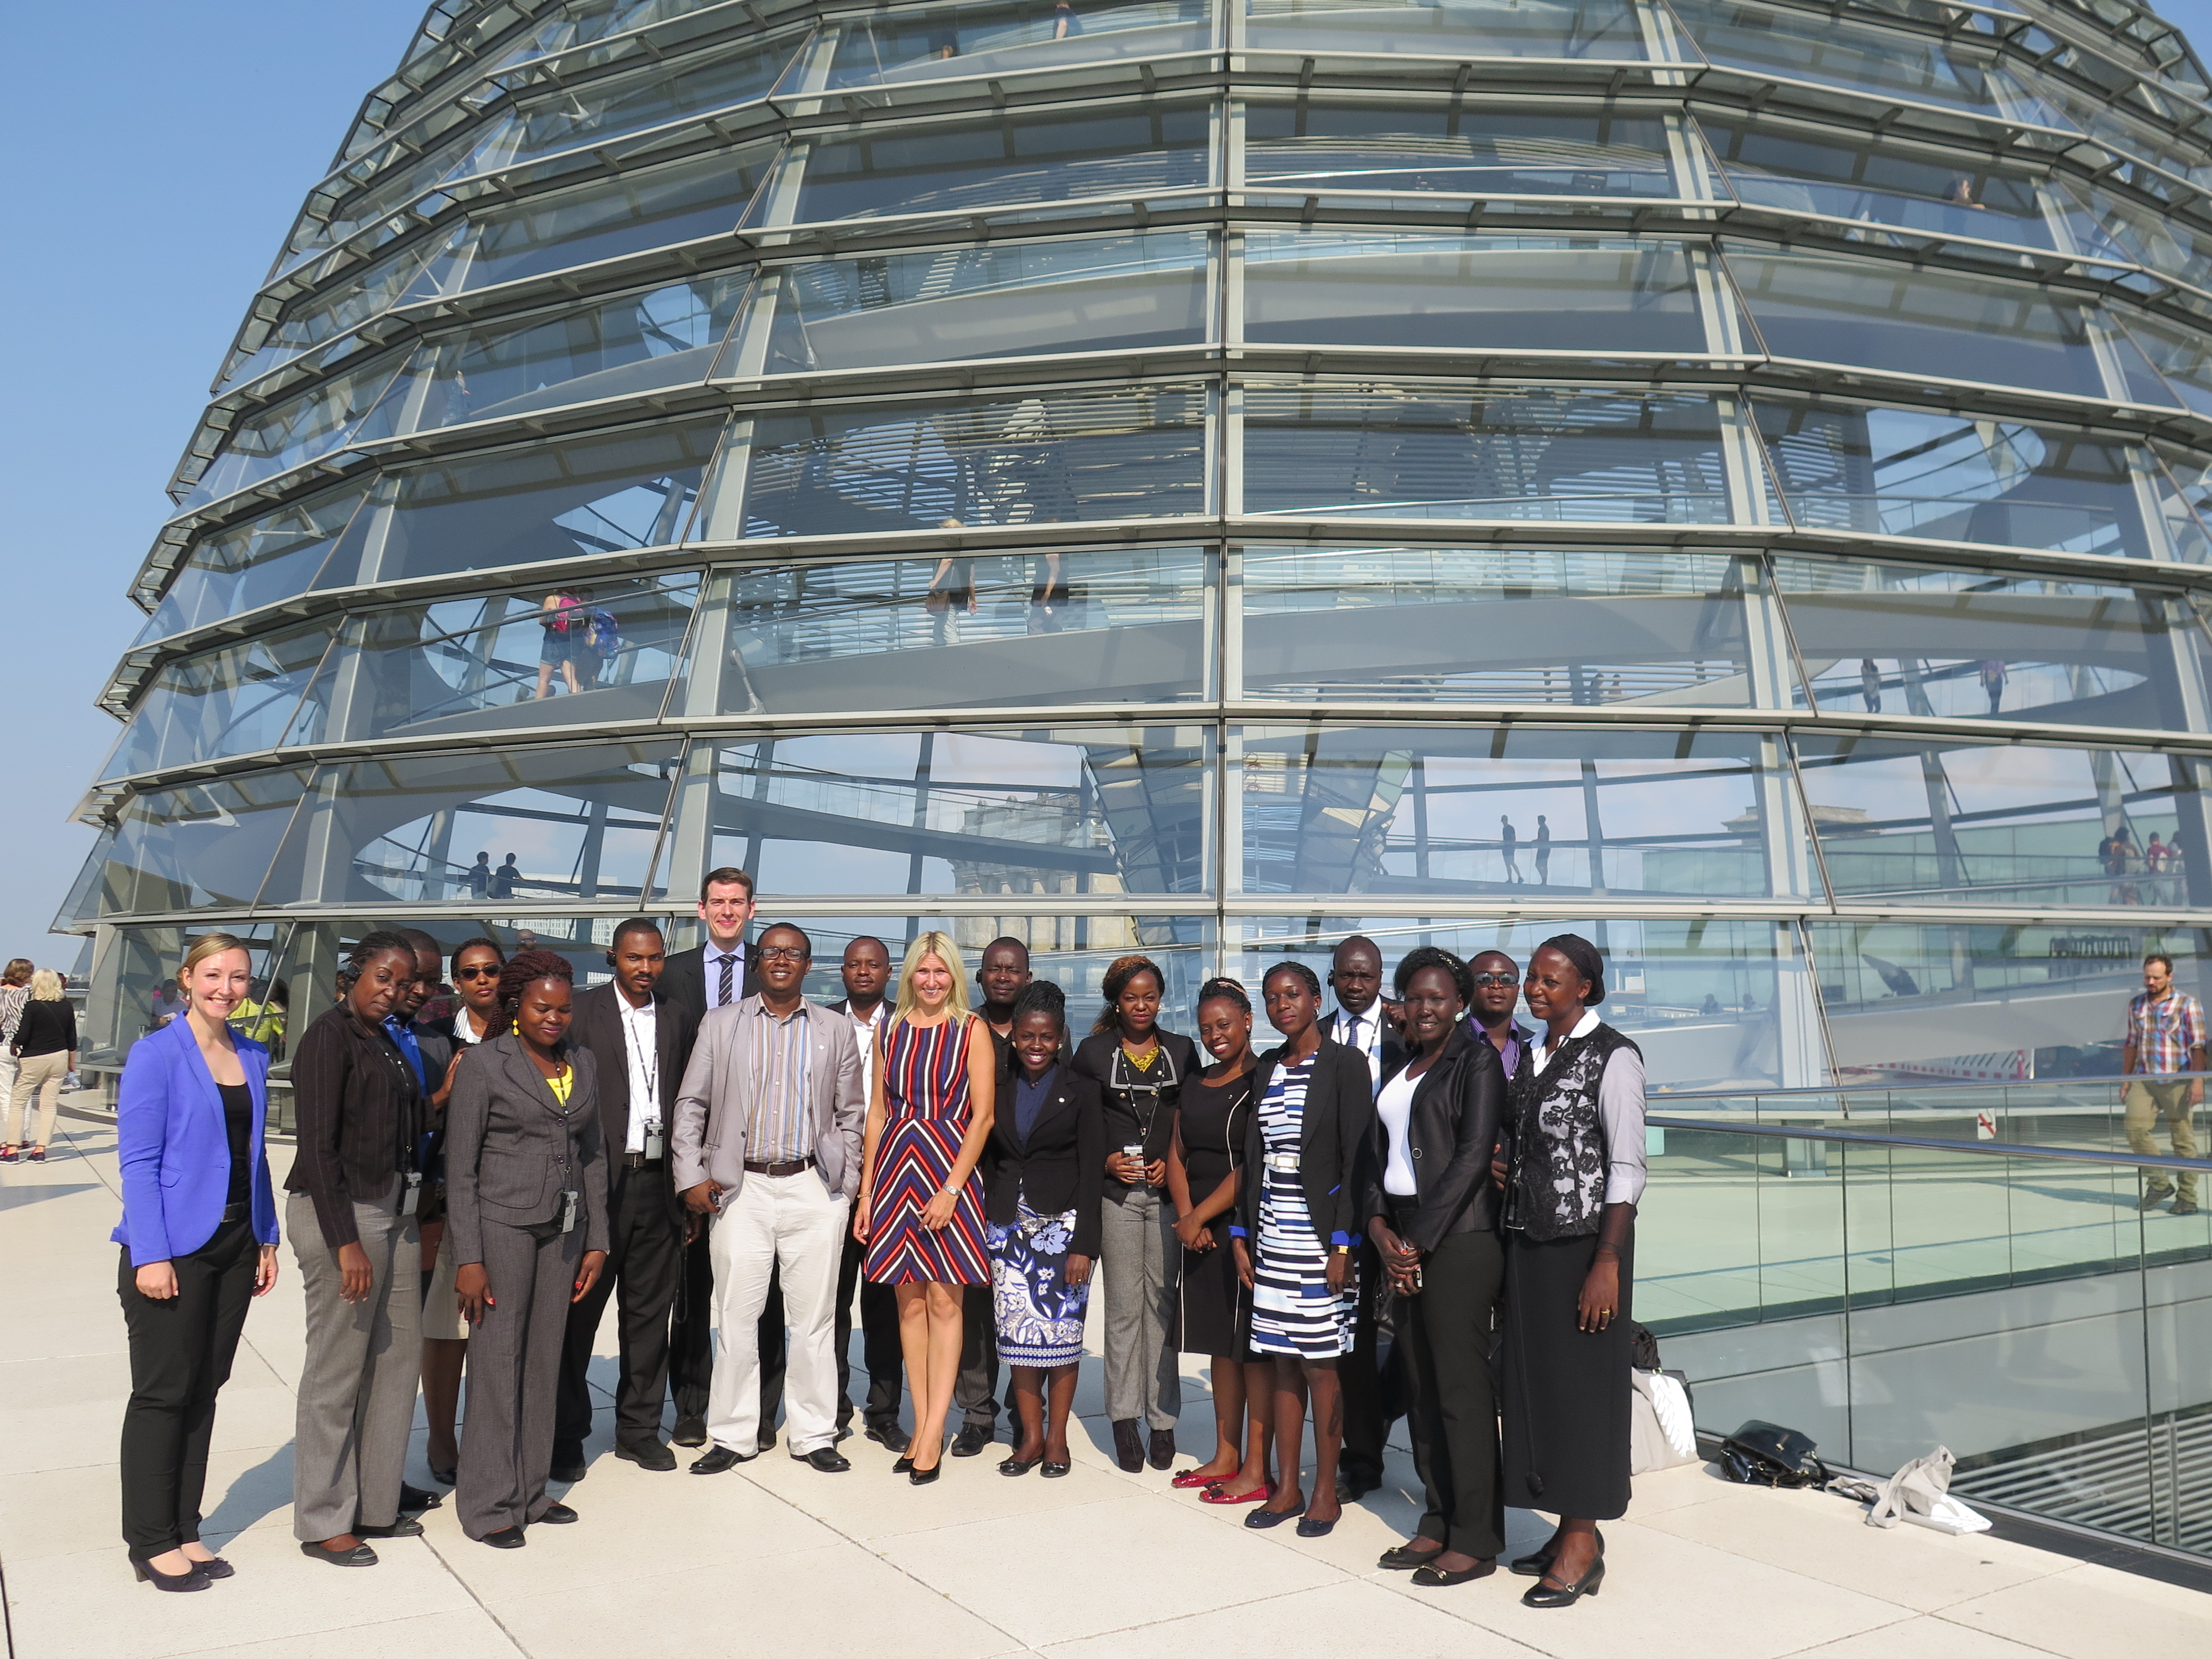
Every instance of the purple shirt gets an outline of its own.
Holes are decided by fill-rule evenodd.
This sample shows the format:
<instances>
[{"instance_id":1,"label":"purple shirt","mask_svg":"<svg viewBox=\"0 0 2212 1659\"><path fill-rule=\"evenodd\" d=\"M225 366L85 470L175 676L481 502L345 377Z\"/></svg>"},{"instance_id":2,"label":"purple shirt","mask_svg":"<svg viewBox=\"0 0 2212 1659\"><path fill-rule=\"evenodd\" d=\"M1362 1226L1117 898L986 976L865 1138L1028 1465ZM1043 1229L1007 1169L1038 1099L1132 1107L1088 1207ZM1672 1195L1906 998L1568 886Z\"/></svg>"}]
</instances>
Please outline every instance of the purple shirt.
<instances>
[{"instance_id":1,"label":"purple shirt","mask_svg":"<svg viewBox=\"0 0 2212 1659\"><path fill-rule=\"evenodd\" d=\"M1513 1021L1509 1023L1507 1039L1503 1045L1492 1045L1502 1061L1506 1077L1510 1079L1516 1073L1527 1041L1533 1034ZM1467 1019L1469 1033L1476 1041L1489 1042L1489 1036L1474 1015L1469 1014Z\"/></svg>"}]
</instances>

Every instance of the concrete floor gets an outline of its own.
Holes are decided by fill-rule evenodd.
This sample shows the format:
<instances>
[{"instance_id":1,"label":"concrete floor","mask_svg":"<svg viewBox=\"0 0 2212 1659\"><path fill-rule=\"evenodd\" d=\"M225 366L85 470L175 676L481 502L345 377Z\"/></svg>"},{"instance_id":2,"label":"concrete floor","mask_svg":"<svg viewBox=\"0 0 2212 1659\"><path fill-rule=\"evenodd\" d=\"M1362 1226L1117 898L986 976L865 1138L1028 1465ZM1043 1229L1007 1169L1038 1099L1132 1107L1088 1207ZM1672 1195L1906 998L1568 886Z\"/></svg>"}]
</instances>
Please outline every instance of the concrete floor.
<instances>
[{"instance_id":1,"label":"concrete floor","mask_svg":"<svg viewBox=\"0 0 2212 1659\"><path fill-rule=\"evenodd\" d=\"M381 1543L377 1569L339 1571L301 1559L289 1534L291 1389L301 1358L298 1279L286 1246L279 1288L254 1309L216 1425L206 1534L239 1575L196 1595L165 1597L132 1582L117 1534L116 1429L129 1381L109 1232L118 1212L111 1130L64 1117L50 1164L0 1172L0 1560L16 1659L141 1659L216 1652L272 1659L532 1655L537 1659L805 1652L815 1659L971 1659L1031 1652L1066 1659L1281 1659L1287 1654L1749 1659L1816 1652L1838 1659L1996 1659L2051 1653L2078 1659L2200 1659L2212 1638L2212 1596L2005 1539L1869 1529L1843 1498L1732 1487L1697 1465L1639 1480L1631 1516L1607 1527L1609 1577L1603 1595L1562 1613L1520 1607L1522 1582L1504 1575L1448 1591L1422 1591L1374 1563L1414 1519L1410 1459L1395 1449L1389 1486L1355 1506L1326 1540L1254 1534L1152 1473L1127 1476L1111 1464L1095 1364L1085 1367L1073 1474L1059 1481L997 1476L997 1455L948 1463L943 1480L919 1490L890 1475L889 1455L855 1440L852 1473L824 1477L775 1452L714 1480L647 1474L611 1457L604 1426L587 1480L568 1492L582 1524L532 1530L527 1549L498 1553L463 1539L449 1508L428 1514L423 1539ZM1202 1367L1191 1368L1182 1439L1195 1452L1212 1435ZM1548 1530L1535 1516L1511 1511L1509 1544L1524 1550Z\"/></svg>"}]
</instances>

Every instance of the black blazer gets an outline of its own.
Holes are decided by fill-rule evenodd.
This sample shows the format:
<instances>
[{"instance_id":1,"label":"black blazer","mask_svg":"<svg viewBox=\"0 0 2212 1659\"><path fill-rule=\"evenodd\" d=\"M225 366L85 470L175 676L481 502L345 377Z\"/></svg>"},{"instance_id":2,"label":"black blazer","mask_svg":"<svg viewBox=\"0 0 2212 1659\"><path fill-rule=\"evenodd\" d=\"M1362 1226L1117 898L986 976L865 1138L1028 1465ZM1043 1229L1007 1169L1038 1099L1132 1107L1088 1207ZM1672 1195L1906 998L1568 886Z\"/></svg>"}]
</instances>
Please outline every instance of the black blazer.
<instances>
[{"instance_id":1,"label":"black blazer","mask_svg":"<svg viewBox=\"0 0 2212 1659\"><path fill-rule=\"evenodd\" d=\"M296 1153L285 1190L310 1195L325 1245L333 1251L360 1240L353 1206L356 1198L380 1201L400 1171L410 1167L427 1111L413 1069L385 1031L368 1029L342 1004L330 1007L309 1024L294 1049L292 1066Z\"/></svg>"},{"instance_id":2,"label":"black blazer","mask_svg":"<svg viewBox=\"0 0 2212 1659\"><path fill-rule=\"evenodd\" d=\"M685 1005L691 1012L694 1027L708 1009L705 963L706 946L704 943L668 956L657 988L672 1000ZM750 939L744 943L743 983L738 988L739 999L757 994L762 988L757 969L757 955Z\"/></svg>"},{"instance_id":3,"label":"black blazer","mask_svg":"<svg viewBox=\"0 0 2212 1659\"><path fill-rule=\"evenodd\" d=\"M1358 1245L1365 1218L1366 1165L1374 1119L1371 1081L1364 1055L1324 1036L1316 1054L1302 1119L1300 1177L1309 1209L1324 1245ZM1248 1127L1243 1167L1248 1176L1240 1184L1236 1230L1249 1240L1257 1237L1265 1145L1259 1109L1285 1051L1280 1046L1262 1055L1255 1071L1254 1108Z\"/></svg>"},{"instance_id":4,"label":"black blazer","mask_svg":"<svg viewBox=\"0 0 2212 1659\"><path fill-rule=\"evenodd\" d=\"M586 991L576 999L570 1037L593 1056L610 1195L619 1190L629 1172L624 1164L631 1106L627 1042L617 988L610 981ZM698 1018L687 1004L671 998L665 988L665 967L662 984L655 987L653 1000L660 1115L665 1134L672 1136L676 1103L697 1031ZM674 1184L674 1159L665 1154L659 1176L671 1218L681 1224L686 1213Z\"/></svg>"},{"instance_id":5,"label":"black blazer","mask_svg":"<svg viewBox=\"0 0 2212 1659\"><path fill-rule=\"evenodd\" d=\"M1101 1162L1107 1151L1116 1152L1138 1137L1142 1120L1109 1085L1121 1039L1118 1028L1089 1035L1076 1048L1071 1063L1074 1072L1093 1082L1099 1089L1105 1143ZM1188 1037L1161 1029L1157 1032L1159 1047L1174 1068L1176 1082L1174 1091L1164 1092L1143 1142L1146 1164L1167 1158L1172 1143L1176 1109L1182 1084L1208 1063ZM1106 1177L1106 1187L1121 1193L1132 1190L1127 1184Z\"/></svg>"},{"instance_id":6,"label":"black blazer","mask_svg":"<svg viewBox=\"0 0 2212 1659\"><path fill-rule=\"evenodd\" d=\"M1439 1056L1415 1082L1407 1132L1419 1209L1400 1235L1425 1252L1432 1251L1446 1237L1474 1230L1498 1231L1501 1204L1491 1179L1492 1158L1503 1133L1507 1082L1496 1049L1486 1041L1470 1038L1463 1024L1455 1028ZM1389 1218L1394 1200L1382 1188L1390 1134L1378 1113L1374 1121L1367 1158L1365 1217Z\"/></svg>"},{"instance_id":7,"label":"black blazer","mask_svg":"<svg viewBox=\"0 0 2212 1659\"><path fill-rule=\"evenodd\" d=\"M988 1140L985 1213L990 1223L1009 1226L1018 1218L1018 1200L1025 1194L1031 1209L1040 1213L1076 1212L1071 1251L1096 1259L1099 1253L1106 1141L1101 1102L1097 1085L1063 1062L1026 1142L1015 1134L1014 1068L1002 1066L998 1079L998 1104Z\"/></svg>"}]
</instances>

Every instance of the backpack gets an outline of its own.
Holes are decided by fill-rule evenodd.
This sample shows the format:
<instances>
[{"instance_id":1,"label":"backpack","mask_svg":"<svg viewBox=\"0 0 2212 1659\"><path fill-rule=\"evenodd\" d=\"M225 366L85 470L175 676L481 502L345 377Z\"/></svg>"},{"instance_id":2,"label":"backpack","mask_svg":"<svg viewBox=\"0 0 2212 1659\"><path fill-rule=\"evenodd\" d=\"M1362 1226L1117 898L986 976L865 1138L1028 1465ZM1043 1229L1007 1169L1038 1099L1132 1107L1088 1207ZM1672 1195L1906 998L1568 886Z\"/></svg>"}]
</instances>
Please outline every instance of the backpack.
<instances>
[{"instance_id":1,"label":"backpack","mask_svg":"<svg viewBox=\"0 0 2212 1659\"><path fill-rule=\"evenodd\" d=\"M592 649L603 659L611 659L622 649L623 642L617 619L607 610L594 607L586 613L587 640Z\"/></svg>"}]
</instances>

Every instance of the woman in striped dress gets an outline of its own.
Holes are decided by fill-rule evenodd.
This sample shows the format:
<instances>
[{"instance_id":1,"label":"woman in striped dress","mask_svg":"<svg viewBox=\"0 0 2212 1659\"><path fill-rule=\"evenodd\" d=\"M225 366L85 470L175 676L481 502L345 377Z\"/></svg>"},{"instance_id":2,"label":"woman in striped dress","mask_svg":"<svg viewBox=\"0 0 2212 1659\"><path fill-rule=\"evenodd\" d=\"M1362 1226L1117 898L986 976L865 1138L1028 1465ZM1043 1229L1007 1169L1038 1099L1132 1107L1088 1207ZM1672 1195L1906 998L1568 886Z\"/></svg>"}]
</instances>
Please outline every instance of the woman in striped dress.
<instances>
[{"instance_id":1,"label":"woman in striped dress","mask_svg":"<svg viewBox=\"0 0 2212 1659\"><path fill-rule=\"evenodd\" d=\"M1311 968L1286 961L1268 970L1262 987L1267 1015L1285 1042L1264 1057L1255 1080L1259 1108L1249 1115L1244 1168L1253 1175L1239 1185L1237 1223L1230 1230L1238 1276L1252 1294L1249 1348L1255 1358L1274 1362L1273 1414L1280 1480L1270 1500L1245 1516L1246 1526L1263 1529L1297 1516L1300 1537L1326 1536L1340 1515L1335 1475L1341 1443L1342 1402L1336 1361L1352 1349L1358 1290L1352 1253L1361 1222L1366 1149L1373 1114L1371 1079L1364 1054L1325 1038L1319 1019L1321 987ZM1310 1510L1300 1490L1302 1447L1309 1394L1315 1439L1316 1487Z\"/></svg>"},{"instance_id":2,"label":"woman in striped dress","mask_svg":"<svg viewBox=\"0 0 2212 1659\"><path fill-rule=\"evenodd\" d=\"M873 1057L877 1079L866 1125L860 1191L854 1212L854 1236L866 1245L866 1279L893 1286L915 1424L909 1449L894 1467L918 1486L937 1479L963 1340L963 1286L992 1282L983 1219L983 1188L975 1170L993 1123L996 1060L989 1027L966 1007L964 963L950 936L932 930L909 946L902 970L893 1020Z\"/></svg>"}]
</instances>

